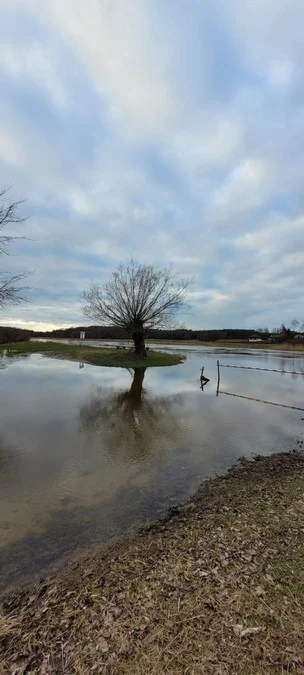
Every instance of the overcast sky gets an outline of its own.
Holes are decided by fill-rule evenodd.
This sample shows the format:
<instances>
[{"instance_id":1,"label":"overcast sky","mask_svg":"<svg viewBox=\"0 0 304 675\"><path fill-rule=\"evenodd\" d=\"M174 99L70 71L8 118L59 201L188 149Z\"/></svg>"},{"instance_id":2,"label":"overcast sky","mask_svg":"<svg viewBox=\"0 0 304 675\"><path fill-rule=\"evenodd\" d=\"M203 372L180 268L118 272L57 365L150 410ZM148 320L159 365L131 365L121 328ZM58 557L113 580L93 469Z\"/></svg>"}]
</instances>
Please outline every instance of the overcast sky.
<instances>
[{"instance_id":1,"label":"overcast sky","mask_svg":"<svg viewBox=\"0 0 304 675\"><path fill-rule=\"evenodd\" d=\"M81 293L93 281L103 281L117 264L129 258L165 265L173 261L178 273L195 276L191 314L185 321L190 327L272 327L283 321L304 320L303 297L304 265L304 6L301 0L136 0L0 0L0 60L1 82L0 109L0 186L12 185L14 197L27 199L22 211L31 217L22 228L32 240L18 244L14 250L18 255L0 260L7 271L33 269L31 304L7 310L0 317L1 324L49 328L85 323L81 311Z\"/></svg>"}]
</instances>

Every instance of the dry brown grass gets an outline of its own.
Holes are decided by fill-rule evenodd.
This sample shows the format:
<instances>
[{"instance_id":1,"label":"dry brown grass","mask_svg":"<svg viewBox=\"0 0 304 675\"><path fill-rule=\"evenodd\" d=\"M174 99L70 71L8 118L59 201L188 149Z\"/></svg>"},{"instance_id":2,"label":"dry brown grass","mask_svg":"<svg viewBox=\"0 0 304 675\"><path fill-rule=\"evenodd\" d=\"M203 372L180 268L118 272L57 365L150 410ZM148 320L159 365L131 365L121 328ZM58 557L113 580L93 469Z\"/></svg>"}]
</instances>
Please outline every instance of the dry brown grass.
<instances>
[{"instance_id":1,"label":"dry brown grass","mask_svg":"<svg viewBox=\"0 0 304 675\"><path fill-rule=\"evenodd\" d=\"M1 652L3 673L64 674L148 675L269 675L273 673L304 673L303 635L304 611L304 567L303 560L304 538L304 455L296 453L272 456L252 462L242 462L225 477L207 481L192 501L171 515L167 521L146 530L107 557L97 557L81 564L63 577L52 578L31 589L11 596L4 603L4 614L0 622Z\"/></svg>"}]
</instances>

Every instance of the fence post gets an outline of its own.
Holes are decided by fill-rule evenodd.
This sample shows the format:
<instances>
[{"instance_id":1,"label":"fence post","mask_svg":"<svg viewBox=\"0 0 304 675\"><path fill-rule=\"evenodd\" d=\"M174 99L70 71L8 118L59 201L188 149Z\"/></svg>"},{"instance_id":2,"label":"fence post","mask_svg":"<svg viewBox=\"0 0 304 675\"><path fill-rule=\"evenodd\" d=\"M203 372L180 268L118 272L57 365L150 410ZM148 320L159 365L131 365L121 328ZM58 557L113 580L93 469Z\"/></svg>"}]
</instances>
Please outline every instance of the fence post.
<instances>
[{"instance_id":1,"label":"fence post","mask_svg":"<svg viewBox=\"0 0 304 675\"><path fill-rule=\"evenodd\" d=\"M218 375L217 384L216 396L218 396L219 392L220 378L220 364L218 359L217 361L217 371Z\"/></svg>"}]
</instances>

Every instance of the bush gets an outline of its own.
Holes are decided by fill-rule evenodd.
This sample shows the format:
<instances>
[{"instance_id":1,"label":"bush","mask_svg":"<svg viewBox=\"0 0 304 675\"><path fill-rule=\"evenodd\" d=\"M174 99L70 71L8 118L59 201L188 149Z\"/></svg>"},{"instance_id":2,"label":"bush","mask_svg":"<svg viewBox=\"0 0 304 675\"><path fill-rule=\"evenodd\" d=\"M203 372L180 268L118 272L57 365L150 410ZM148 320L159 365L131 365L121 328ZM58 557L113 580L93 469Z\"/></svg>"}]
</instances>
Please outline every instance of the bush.
<instances>
[{"instance_id":1,"label":"bush","mask_svg":"<svg viewBox=\"0 0 304 675\"><path fill-rule=\"evenodd\" d=\"M11 327L4 327L0 326L0 344L5 344L15 342L24 342L29 341L33 334L33 331Z\"/></svg>"}]
</instances>

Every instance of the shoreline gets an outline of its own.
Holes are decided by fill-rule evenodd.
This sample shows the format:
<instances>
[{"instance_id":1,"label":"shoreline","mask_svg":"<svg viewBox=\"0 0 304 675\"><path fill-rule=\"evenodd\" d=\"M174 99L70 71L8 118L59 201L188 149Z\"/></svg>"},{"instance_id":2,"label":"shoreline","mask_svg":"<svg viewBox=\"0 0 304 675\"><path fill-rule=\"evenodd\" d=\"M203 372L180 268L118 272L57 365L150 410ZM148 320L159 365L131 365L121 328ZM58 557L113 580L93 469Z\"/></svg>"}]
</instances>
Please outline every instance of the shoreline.
<instances>
[{"instance_id":1,"label":"shoreline","mask_svg":"<svg viewBox=\"0 0 304 675\"><path fill-rule=\"evenodd\" d=\"M169 346L169 345L178 346L198 346L214 348L248 349L253 350L287 351L304 352L304 342L286 343L269 343L265 342L257 343L246 341L231 341L227 340L211 341L187 340L173 340L157 338L146 338L146 346L160 345ZM97 342L108 344L112 342L117 343L125 344L127 343L131 345L131 340L116 338L111 339L105 338L86 338L84 343ZM51 338L49 339L55 342L65 340L70 343L76 342L80 342L80 338ZM47 338L37 338L37 340L47 340ZM36 338L32 338L33 342Z\"/></svg>"},{"instance_id":2,"label":"shoreline","mask_svg":"<svg viewBox=\"0 0 304 675\"><path fill-rule=\"evenodd\" d=\"M167 516L101 552L72 563L67 571L48 577L39 583L11 592L3 601L3 610L0 616L0 651L6 674L27 662L31 673L76 673L97 672L110 674L169 673L173 675L185 672L199 673L204 653L204 673L244 673L301 672L304 656L296 628L304 618L304 584L302 558L304 551L304 455L300 451L253 458L252 462L241 458L225 475L205 480L194 496L182 506L171 509ZM263 657L260 651L261 634L266 645ZM288 615L291 633L285 629ZM169 647L175 642L174 653ZM158 660L158 670L153 669Z\"/></svg>"},{"instance_id":3,"label":"shoreline","mask_svg":"<svg viewBox=\"0 0 304 675\"><path fill-rule=\"evenodd\" d=\"M108 348L92 347L81 344L71 344L56 342L29 341L23 342L0 344L0 354L5 351L7 356L18 356L19 354L25 356L32 354L40 354L54 358L80 362L90 365L110 367L129 368L137 369L141 368L174 366L183 363L185 357L179 353L170 354L159 351L150 350L145 357L136 356L132 351L118 348Z\"/></svg>"}]
</instances>

